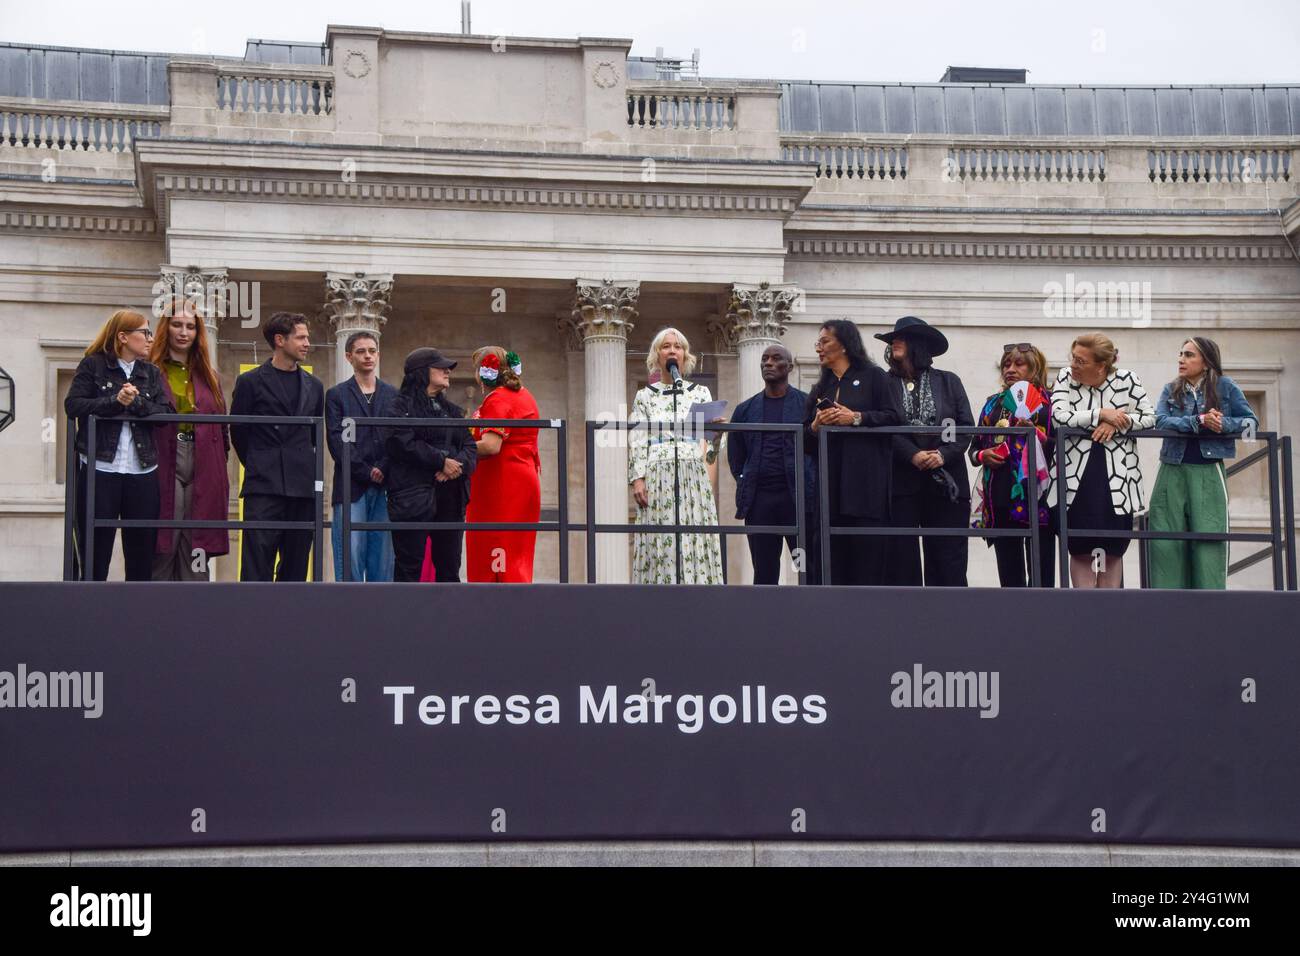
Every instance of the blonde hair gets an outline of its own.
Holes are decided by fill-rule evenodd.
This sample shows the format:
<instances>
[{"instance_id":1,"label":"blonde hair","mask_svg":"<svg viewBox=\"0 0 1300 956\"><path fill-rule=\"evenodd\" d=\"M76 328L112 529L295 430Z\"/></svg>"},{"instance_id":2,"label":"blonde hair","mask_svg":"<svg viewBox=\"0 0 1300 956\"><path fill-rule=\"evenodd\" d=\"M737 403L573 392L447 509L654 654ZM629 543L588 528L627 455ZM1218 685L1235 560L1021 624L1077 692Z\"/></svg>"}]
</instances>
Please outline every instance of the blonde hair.
<instances>
[{"instance_id":1,"label":"blonde hair","mask_svg":"<svg viewBox=\"0 0 1300 956\"><path fill-rule=\"evenodd\" d=\"M659 371L658 354L661 346L667 335L671 334L675 335L684 352L684 359L680 370L683 377L689 377L693 372L697 363L697 356L691 351L688 339L681 331L673 327L665 327L658 332L651 341L647 355L646 362L647 370L651 373Z\"/></svg>"},{"instance_id":2,"label":"blonde hair","mask_svg":"<svg viewBox=\"0 0 1300 956\"><path fill-rule=\"evenodd\" d=\"M149 328L147 320L143 315L132 310L122 309L112 314L85 352L86 356L101 352L117 357L121 355L117 337L120 331L129 333L141 328Z\"/></svg>"},{"instance_id":3,"label":"blonde hair","mask_svg":"<svg viewBox=\"0 0 1300 956\"><path fill-rule=\"evenodd\" d=\"M520 391L522 383L520 378L507 363L507 351L498 346L484 346L474 352L471 361L475 377L486 389L491 389L497 386L503 386L512 391ZM500 373L498 378L494 381L486 381L479 376L479 370L482 359L489 354L493 355L498 359Z\"/></svg>"},{"instance_id":4,"label":"blonde hair","mask_svg":"<svg viewBox=\"0 0 1300 956\"><path fill-rule=\"evenodd\" d=\"M1070 346L1071 353L1076 346L1082 346L1090 351L1095 361L1102 363L1105 367L1105 374L1109 375L1115 370L1118 353L1118 349L1110 338L1098 331L1077 336Z\"/></svg>"},{"instance_id":5,"label":"blonde hair","mask_svg":"<svg viewBox=\"0 0 1300 956\"><path fill-rule=\"evenodd\" d=\"M1017 354L1024 356L1030 371L1028 380L1042 391L1048 391L1047 379L1048 364L1045 354L1038 348L1032 345L1028 350L1016 349L1004 352L998 364L1000 374L1005 367L1008 359Z\"/></svg>"}]
</instances>

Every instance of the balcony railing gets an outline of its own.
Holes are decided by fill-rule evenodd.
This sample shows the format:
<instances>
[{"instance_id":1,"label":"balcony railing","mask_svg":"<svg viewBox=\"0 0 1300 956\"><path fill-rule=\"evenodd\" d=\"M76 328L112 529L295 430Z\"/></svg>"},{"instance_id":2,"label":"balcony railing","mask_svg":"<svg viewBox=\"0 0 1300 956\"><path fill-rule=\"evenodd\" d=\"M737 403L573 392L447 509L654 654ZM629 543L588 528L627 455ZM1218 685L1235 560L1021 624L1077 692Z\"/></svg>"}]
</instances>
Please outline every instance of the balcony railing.
<instances>
[{"instance_id":1,"label":"balcony railing","mask_svg":"<svg viewBox=\"0 0 1300 956\"><path fill-rule=\"evenodd\" d=\"M1238 148L1193 147L1152 149L1148 151L1149 178L1152 182L1206 184L1233 183L1290 182L1296 149L1286 146L1259 146Z\"/></svg>"},{"instance_id":2,"label":"balcony railing","mask_svg":"<svg viewBox=\"0 0 1300 956\"><path fill-rule=\"evenodd\" d=\"M218 65L216 80L216 104L218 109L243 112L315 116L330 114L333 110L334 82L332 69L315 67L277 67L264 64L244 64L230 66Z\"/></svg>"},{"instance_id":3,"label":"balcony railing","mask_svg":"<svg viewBox=\"0 0 1300 956\"><path fill-rule=\"evenodd\" d=\"M627 95L628 126L650 129L693 130L700 131L728 131L737 129L737 92L732 89L707 88L683 83L660 86L630 88Z\"/></svg>"},{"instance_id":4,"label":"balcony railing","mask_svg":"<svg viewBox=\"0 0 1300 956\"><path fill-rule=\"evenodd\" d=\"M168 107L135 106L113 103L69 102L0 98L0 145L28 149L109 153L126 153L131 151L137 136L158 136L168 118Z\"/></svg>"}]
</instances>

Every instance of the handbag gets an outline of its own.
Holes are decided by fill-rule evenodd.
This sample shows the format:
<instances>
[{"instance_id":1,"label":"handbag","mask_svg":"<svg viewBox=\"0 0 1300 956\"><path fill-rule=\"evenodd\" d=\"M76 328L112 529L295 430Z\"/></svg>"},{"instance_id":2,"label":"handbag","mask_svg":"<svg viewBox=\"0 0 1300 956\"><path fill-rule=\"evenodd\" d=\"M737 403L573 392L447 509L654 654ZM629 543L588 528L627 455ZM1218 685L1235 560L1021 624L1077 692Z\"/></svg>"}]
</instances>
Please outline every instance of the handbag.
<instances>
[{"instance_id":1,"label":"handbag","mask_svg":"<svg viewBox=\"0 0 1300 956\"><path fill-rule=\"evenodd\" d=\"M434 517L436 509L435 488L431 485L415 485L396 491L389 491L387 498L387 508L390 521L427 521Z\"/></svg>"}]
</instances>

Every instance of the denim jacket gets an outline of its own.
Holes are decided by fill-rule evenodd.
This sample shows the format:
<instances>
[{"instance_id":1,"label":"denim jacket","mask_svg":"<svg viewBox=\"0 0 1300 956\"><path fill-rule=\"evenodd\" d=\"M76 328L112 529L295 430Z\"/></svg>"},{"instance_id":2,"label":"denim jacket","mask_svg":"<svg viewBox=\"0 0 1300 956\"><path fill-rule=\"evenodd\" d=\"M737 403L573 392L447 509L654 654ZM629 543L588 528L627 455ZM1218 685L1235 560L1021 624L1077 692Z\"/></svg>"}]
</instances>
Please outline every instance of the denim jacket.
<instances>
[{"instance_id":1,"label":"denim jacket","mask_svg":"<svg viewBox=\"0 0 1300 956\"><path fill-rule=\"evenodd\" d=\"M1181 401L1176 402L1170 397L1175 383L1165 384L1157 404L1157 428L1185 432L1198 437L1202 456L1208 459L1227 459L1235 457L1236 451L1234 435L1241 432L1249 420L1259 426L1257 417L1241 390L1231 378L1220 377L1218 384L1219 407L1223 417L1223 431L1219 433L1203 428L1198 417L1206 408L1201 390L1185 389ZM1182 438L1164 438L1159 459L1162 463L1181 464L1187 440Z\"/></svg>"}]
</instances>

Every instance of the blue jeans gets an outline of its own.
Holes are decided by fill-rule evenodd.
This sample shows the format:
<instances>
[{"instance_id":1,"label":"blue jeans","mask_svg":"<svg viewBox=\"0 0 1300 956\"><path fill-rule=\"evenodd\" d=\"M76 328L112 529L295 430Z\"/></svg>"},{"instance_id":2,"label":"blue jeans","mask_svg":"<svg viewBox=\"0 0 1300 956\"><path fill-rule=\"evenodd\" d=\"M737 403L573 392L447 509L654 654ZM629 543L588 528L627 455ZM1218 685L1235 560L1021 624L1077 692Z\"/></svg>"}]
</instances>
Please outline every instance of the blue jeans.
<instances>
[{"instance_id":1,"label":"blue jeans","mask_svg":"<svg viewBox=\"0 0 1300 956\"><path fill-rule=\"evenodd\" d=\"M392 582L394 570L394 554L389 531L352 531L351 536L351 581ZM379 522L388 520L386 492L379 487L370 487L351 506L350 518L352 522ZM343 581L342 526L342 504L334 504L331 533L334 558L335 581Z\"/></svg>"}]
</instances>

